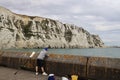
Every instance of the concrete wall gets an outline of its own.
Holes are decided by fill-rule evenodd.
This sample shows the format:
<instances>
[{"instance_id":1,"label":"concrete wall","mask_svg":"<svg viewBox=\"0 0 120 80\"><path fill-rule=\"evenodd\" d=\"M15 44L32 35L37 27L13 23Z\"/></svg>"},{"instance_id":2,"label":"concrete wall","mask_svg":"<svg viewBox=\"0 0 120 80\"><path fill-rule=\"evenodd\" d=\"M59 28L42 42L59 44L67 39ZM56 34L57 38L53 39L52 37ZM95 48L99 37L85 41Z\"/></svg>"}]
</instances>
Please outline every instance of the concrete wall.
<instances>
[{"instance_id":1,"label":"concrete wall","mask_svg":"<svg viewBox=\"0 0 120 80\"><path fill-rule=\"evenodd\" d=\"M54 73L58 75L69 75L76 74L81 76L84 77L86 76L86 66L87 58L82 56L79 56L67 55L53 54L52 53L48 59L46 59L46 68L47 72L52 73Z\"/></svg>"},{"instance_id":2,"label":"concrete wall","mask_svg":"<svg viewBox=\"0 0 120 80\"><path fill-rule=\"evenodd\" d=\"M1 51L0 54L0 65L13 68L18 68L23 67L27 68L31 70L35 70L36 60L36 58L38 54L35 54L32 58L28 57L32 54L28 52L29 53L19 52L7 52Z\"/></svg>"},{"instance_id":3,"label":"concrete wall","mask_svg":"<svg viewBox=\"0 0 120 80\"><path fill-rule=\"evenodd\" d=\"M90 78L96 80L120 80L120 59L114 58L116 59L112 58L96 57L88 57L72 55L67 55L53 54L51 53L49 57L46 58L46 63L45 68L47 73L55 73L53 74L62 76L67 75L71 75L75 74L79 76L79 77ZM35 54L32 58L28 57L33 53L17 52L10 52L0 51L0 65L9 67L14 68L25 68L30 70L35 71L36 61L36 57L37 59L38 54Z\"/></svg>"},{"instance_id":4,"label":"concrete wall","mask_svg":"<svg viewBox=\"0 0 120 80\"><path fill-rule=\"evenodd\" d=\"M120 59L115 58L111 58L97 57L89 57L87 69L87 77L92 78L94 78L98 80L120 80Z\"/></svg>"}]
</instances>

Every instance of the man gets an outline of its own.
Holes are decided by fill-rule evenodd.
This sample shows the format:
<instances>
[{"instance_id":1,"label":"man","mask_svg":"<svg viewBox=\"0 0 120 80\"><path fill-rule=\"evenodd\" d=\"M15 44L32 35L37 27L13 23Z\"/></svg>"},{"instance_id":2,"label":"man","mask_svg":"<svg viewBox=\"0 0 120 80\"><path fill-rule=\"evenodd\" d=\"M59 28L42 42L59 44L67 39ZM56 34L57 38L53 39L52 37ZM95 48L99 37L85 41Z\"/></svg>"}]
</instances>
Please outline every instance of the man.
<instances>
[{"instance_id":1,"label":"man","mask_svg":"<svg viewBox=\"0 0 120 80\"><path fill-rule=\"evenodd\" d=\"M47 74L44 69L44 60L47 55L48 48L44 48L39 54L37 58L37 62L36 71L36 75L38 75L38 67L40 67L42 72L42 75L47 75Z\"/></svg>"}]
</instances>

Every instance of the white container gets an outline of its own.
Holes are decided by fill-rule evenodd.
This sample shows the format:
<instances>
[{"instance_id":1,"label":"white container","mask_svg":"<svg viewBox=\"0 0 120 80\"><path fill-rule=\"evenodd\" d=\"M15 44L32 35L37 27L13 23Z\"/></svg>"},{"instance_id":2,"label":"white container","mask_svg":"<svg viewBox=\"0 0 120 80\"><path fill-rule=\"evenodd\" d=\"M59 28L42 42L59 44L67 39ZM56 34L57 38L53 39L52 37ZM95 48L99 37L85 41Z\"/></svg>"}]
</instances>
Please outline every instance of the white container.
<instances>
[{"instance_id":1,"label":"white container","mask_svg":"<svg viewBox=\"0 0 120 80\"><path fill-rule=\"evenodd\" d=\"M62 80L70 80L68 78L64 77L62 77Z\"/></svg>"}]
</instances>

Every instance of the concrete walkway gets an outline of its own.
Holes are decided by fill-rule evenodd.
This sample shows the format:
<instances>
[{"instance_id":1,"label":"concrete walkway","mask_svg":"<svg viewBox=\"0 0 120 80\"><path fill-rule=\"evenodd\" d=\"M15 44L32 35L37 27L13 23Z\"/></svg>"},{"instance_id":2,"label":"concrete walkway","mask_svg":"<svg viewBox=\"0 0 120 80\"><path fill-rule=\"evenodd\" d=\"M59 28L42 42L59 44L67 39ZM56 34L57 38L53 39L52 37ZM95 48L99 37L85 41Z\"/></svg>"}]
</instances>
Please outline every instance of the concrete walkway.
<instances>
[{"instance_id":1,"label":"concrete walkway","mask_svg":"<svg viewBox=\"0 0 120 80\"><path fill-rule=\"evenodd\" d=\"M40 74L37 76L36 77L35 72L33 72L19 69L21 70L18 71L18 69L16 69L5 67L0 66L0 80L47 80L48 78L48 76L44 76ZM56 80L61 80L61 78L56 76L55 77ZM16 74L15 73L17 70L18 72Z\"/></svg>"}]
</instances>

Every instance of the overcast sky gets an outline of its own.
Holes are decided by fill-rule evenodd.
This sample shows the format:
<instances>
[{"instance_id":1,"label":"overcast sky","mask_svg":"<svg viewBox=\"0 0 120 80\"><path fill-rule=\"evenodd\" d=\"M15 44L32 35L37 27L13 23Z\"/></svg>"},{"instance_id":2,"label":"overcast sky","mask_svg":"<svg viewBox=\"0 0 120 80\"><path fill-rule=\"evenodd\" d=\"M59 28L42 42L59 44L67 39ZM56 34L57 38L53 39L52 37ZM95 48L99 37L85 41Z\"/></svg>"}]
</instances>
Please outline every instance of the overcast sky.
<instances>
[{"instance_id":1,"label":"overcast sky","mask_svg":"<svg viewBox=\"0 0 120 80\"><path fill-rule=\"evenodd\" d=\"M96 34L100 36L100 37L106 45L115 45L120 46L120 0L0 0L0 6L6 7L7 8L11 10L11 11L16 13L29 15L34 16L40 16L49 18L53 19L58 20L63 23L75 24L76 25L80 27L82 27L88 31L92 34Z\"/></svg>"}]
</instances>

